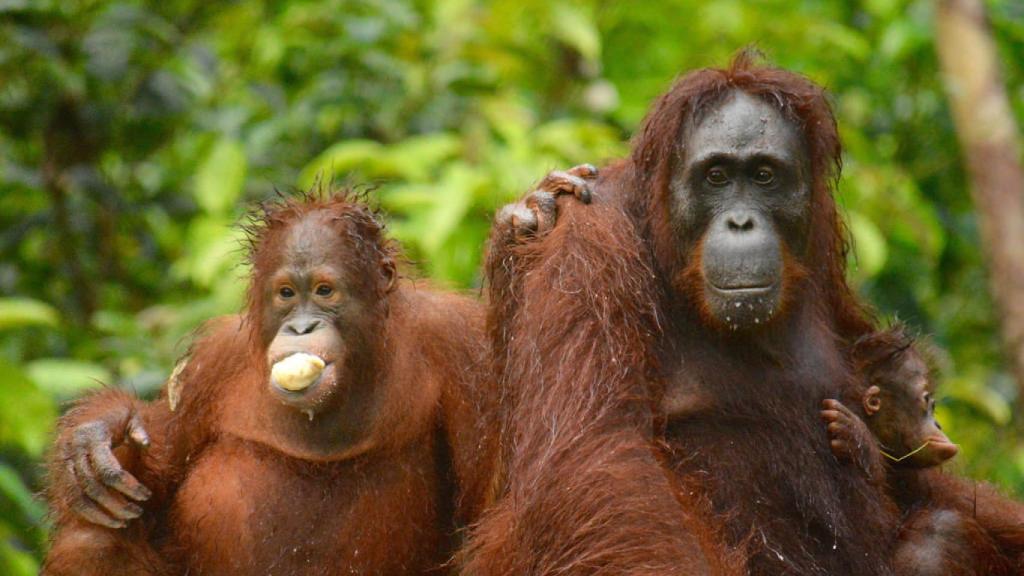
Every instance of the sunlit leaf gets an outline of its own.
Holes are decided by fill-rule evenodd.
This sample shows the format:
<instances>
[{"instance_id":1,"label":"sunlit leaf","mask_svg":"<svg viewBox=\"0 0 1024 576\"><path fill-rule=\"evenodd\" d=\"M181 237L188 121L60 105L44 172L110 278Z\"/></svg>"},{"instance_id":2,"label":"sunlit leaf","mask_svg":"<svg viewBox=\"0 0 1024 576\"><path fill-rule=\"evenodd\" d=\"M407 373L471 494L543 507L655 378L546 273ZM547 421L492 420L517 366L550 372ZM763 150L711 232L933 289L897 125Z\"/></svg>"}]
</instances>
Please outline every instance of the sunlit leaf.
<instances>
[{"instance_id":1,"label":"sunlit leaf","mask_svg":"<svg viewBox=\"0 0 1024 576\"><path fill-rule=\"evenodd\" d=\"M34 326L56 327L59 323L59 314L55 308L44 302L28 298L15 298L0 298L0 329L13 329Z\"/></svg>"},{"instance_id":2,"label":"sunlit leaf","mask_svg":"<svg viewBox=\"0 0 1024 576\"><path fill-rule=\"evenodd\" d=\"M329 181L356 168L368 166L375 158L380 158L383 152L383 147L380 143L369 140L348 140L333 145L318 156L303 169L299 179L299 187L303 189L310 189L318 178L324 181Z\"/></svg>"},{"instance_id":3,"label":"sunlit leaf","mask_svg":"<svg viewBox=\"0 0 1024 576\"><path fill-rule=\"evenodd\" d=\"M187 278L204 287L210 287L218 280L235 269L242 260L244 254L241 239L241 232L233 226L233 220L228 218L208 217L203 216L197 218L190 224L187 236L190 249L186 257L175 264L174 272L180 276Z\"/></svg>"},{"instance_id":4,"label":"sunlit leaf","mask_svg":"<svg viewBox=\"0 0 1024 576\"><path fill-rule=\"evenodd\" d=\"M195 179L194 195L199 206L209 214L227 214L235 206L243 191L247 169L247 160L241 144L231 138L221 138L214 145L212 149L199 166Z\"/></svg>"},{"instance_id":5,"label":"sunlit leaf","mask_svg":"<svg viewBox=\"0 0 1024 576\"><path fill-rule=\"evenodd\" d=\"M600 56L601 40L592 17L577 6L566 2L559 2L552 6L552 21L553 32L556 37L579 52L586 59L590 61L597 61Z\"/></svg>"},{"instance_id":6,"label":"sunlit leaf","mask_svg":"<svg viewBox=\"0 0 1024 576\"><path fill-rule=\"evenodd\" d=\"M606 124L580 119L562 119L546 123L538 127L535 132L536 143L541 150L549 150L555 152L567 161L574 163L588 162L598 164L625 153L625 146L616 130Z\"/></svg>"},{"instance_id":7,"label":"sunlit leaf","mask_svg":"<svg viewBox=\"0 0 1024 576\"><path fill-rule=\"evenodd\" d=\"M467 166L461 165L453 165L436 188L432 209L424 217L426 235L421 242L431 255L435 254L456 228L470 207L475 190L488 182L483 175Z\"/></svg>"},{"instance_id":8,"label":"sunlit leaf","mask_svg":"<svg viewBox=\"0 0 1024 576\"><path fill-rule=\"evenodd\" d=\"M112 375L107 369L100 365L94 363L64 358L46 358L33 361L25 365L25 372L35 383L42 390L57 397L68 398L79 395L85 391L106 384L112 383Z\"/></svg>"},{"instance_id":9,"label":"sunlit leaf","mask_svg":"<svg viewBox=\"0 0 1024 576\"><path fill-rule=\"evenodd\" d=\"M382 205L386 210L392 213L409 213L430 207L433 202L433 186L428 184L407 184L387 187L380 194Z\"/></svg>"},{"instance_id":10,"label":"sunlit leaf","mask_svg":"<svg viewBox=\"0 0 1024 576\"><path fill-rule=\"evenodd\" d=\"M411 137L388 147L385 155L391 168L400 176L406 180L415 181L427 180L433 170L439 166L441 162L458 154L462 148L462 141L457 135L442 133Z\"/></svg>"},{"instance_id":11,"label":"sunlit leaf","mask_svg":"<svg viewBox=\"0 0 1024 576\"><path fill-rule=\"evenodd\" d=\"M851 211L848 216L848 224L854 240L854 251L856 259L858 273L866 277L874 277L884 266L888 256L888 250L886 242L880 230L873 222L857 212Z\"/></svg>"},{"instance_id":12,"label":"sunlit leaf","mask_svg":"<svg viewBox=\"0 0 1024 576\"><path fill-rule=\"evenodd\" d=\"M1005 398L993 389L986 386L985 370L975 369L947 380L946 393L948 397L957 401L966 403L983 414L994 423L998 425L1004 425L1008 423L1012 415L1011 407Z\"/></svg>"},{"instance_id":13,"label":"sunlit leaf","mask_svg":"<svg viewBox=\"0 0 1024 576\"><path fill-rule=\"evenodd\" d=\"M48 442L49 435L56 417L56 408L50 398L32 382L26 374L16 366L0 358L0 444L12 445L32 456L41 456Z\"/></svg>"},{"instance_id":14,"label":"sunlit leaf","mask_svg":"<svg viewBox=\"0 0 1024 576\"><path fill-rule=\"evenodd\" d=\"M846 55L857 60L866 60L870 54L872 48L870 43L855 29L833 22L820 21L813 24L808 32L813 36L817 36L824 44L840 50Z\"/></svg>"}]
</instances>

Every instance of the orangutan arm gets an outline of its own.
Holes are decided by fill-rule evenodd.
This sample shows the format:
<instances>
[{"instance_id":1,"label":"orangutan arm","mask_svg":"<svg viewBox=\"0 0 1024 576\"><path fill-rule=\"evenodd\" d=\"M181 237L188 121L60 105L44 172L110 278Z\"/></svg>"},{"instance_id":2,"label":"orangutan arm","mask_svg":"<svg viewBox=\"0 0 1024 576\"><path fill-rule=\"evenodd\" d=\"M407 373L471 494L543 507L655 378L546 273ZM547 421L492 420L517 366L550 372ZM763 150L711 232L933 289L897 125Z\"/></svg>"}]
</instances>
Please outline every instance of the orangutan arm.
<instances>
[{"instance_id":1,"label":"orangutan arm","mask_svg":"<svg viewBox=\"0 0 1024 576\"><path fill-rule=\"evenodd\" d=\"M583 207L570 201L561 207L558 225L545 236L527 244L516 243L513 232L499 222L493 233L488 260L491 306L488 321L496 367L503 390L504 445L503 493L474 531L461 559L464 573L477 575L550 574L708 574L725 572L717 543L708 537L698 514L661 464L653 437L654 425L648 376L656 335L653 275L630 219L609 204Z\"/></svg>"}]
</instances>

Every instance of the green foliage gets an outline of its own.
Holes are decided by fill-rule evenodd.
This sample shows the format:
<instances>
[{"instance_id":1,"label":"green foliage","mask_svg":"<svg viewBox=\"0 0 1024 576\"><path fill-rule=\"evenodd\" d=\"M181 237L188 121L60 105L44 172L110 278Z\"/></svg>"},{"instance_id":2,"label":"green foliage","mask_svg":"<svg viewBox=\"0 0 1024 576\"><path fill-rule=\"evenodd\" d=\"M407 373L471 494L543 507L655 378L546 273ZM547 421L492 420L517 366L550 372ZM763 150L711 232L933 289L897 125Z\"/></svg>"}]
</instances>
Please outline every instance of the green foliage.
<instances>
[{"instance_id":1,"label":"green foliage","mask_svg":"<svg viewBox=\"0 0 1024 576\"><path fill-rule=\"evenodd\" d=\"M548 170L617 157L651 101L687 68L724 64L739 47L755 43L778 64L804 73L831 89L846 149L839 197L856 246L849 270L859 290L888 318L898 315L935 339L945 374L941 418L964 449L959 459L965 471L1024 495L1024 448L1017 390L1004 365L963 166L938 73L929 0L793 1L684 0L638 3L589 0L247 0L235 2L95 0L72 2L0 0L0 276L0 573L35 574L46 531L29 493L40 486L38 460L47 444L59 404L102 382L150 394L160 386L196 325L214 315L240 310L246 277L236 222L249 202L273 197L274 189L308 188L318 180L371 186L416 272L454 287L478 288L481 250L494 209L520 195ZM1024 119L1024 12L1016 0L990 0L989 5L1013 108Z\"/></svg>"},{"instance_id":2,"label":"green foliage","mask_svg":"<svg viewBox=\"0 0 1024 576\"><path fill-rule=\"evenodd\" d=\"M0 330L20 328L39 325L53 327L57 325L59 316L57 311L51 306L43 302L28 298L0 298Z\"/></svg>"}]
</instances>

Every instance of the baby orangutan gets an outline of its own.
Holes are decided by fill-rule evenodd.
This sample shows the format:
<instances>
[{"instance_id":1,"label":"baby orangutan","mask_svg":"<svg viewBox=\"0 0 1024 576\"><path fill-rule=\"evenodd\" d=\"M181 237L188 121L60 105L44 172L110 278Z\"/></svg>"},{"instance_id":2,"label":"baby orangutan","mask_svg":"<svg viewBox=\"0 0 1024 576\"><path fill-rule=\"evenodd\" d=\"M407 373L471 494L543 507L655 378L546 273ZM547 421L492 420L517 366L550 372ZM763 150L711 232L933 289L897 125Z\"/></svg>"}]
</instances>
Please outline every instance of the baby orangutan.
<instances>
[{"instance_id":1,"label":"baby orangutan","mask_svg":"<svg viewBox=\"0 0 1024 576\"><path fill-rule=\"evenodd\" d=\"M854 361L866 387L858 390L863 394L852 403L859 404L863 420L838 400L824 400L822 416L828 423L831 449L838 458L852 460L869 474L886 473L871 463L882 464L874 455L879 454L892 464L923 468L939 465L956 456L958 449L942 430L934 415L934 382L929 376L929 367L903 328L897 327L872 334L858 341L853 350Z\"/></svg>"},{"instance_id":2,"label":"baby orangutan","mask_svg":"<svg viewBox=\"0 0 1024 576\"><path fill-rule=\"evenodd\" d=\"M898 575L932 576L1016 574L1017 559L1011 541L1004 549L997 535L1004 527L1001 522L986 526L977 511L978 504L994 504L989 495L976 494L977 501L970 501L947 489L954 480L938 473L937 467L957 455L958 447L950 441L935 418L935 385L927 363L904 327L897 325L889 329L871 334L859 340L851 353L860 382L846 405L835 399L824 399L822 414L827 426L831 449L837 458L856 464L870 479L892 495L905 517L894 549L893 567Z\"/></svg>"}]
</instances>

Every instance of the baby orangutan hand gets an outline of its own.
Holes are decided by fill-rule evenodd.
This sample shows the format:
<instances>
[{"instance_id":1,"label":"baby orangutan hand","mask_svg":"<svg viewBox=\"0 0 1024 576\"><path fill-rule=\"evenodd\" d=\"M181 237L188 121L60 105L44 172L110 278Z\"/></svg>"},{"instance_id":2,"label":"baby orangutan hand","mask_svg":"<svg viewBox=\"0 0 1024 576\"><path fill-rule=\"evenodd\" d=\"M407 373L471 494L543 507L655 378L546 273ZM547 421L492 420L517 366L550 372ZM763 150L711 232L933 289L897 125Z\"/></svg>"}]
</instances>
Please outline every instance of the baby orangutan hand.
<instances>
[{"instance_id":1,"label":"baby orangutan hand","mask_svg":"<svg viewBox=\"0 0 1024 576\"><path fill-rule=\"evenodd\" d=\"M873 460L877 458L877 450L874 439L864 422L848 408L839 401L834 399L824 399L822 403L821 417L826 422L830 447L833 454L839 461L853 463L866 472L871 472Z\"/></svg>"}]
</instances>

